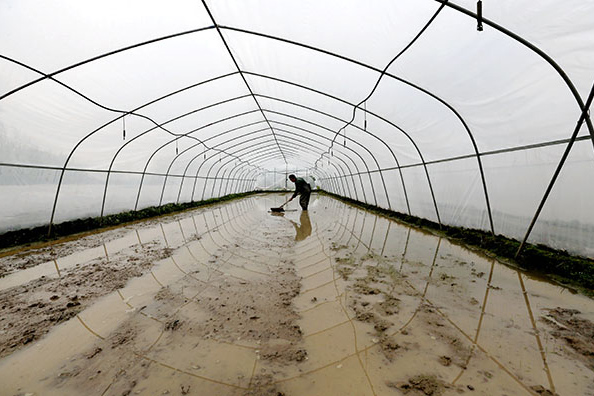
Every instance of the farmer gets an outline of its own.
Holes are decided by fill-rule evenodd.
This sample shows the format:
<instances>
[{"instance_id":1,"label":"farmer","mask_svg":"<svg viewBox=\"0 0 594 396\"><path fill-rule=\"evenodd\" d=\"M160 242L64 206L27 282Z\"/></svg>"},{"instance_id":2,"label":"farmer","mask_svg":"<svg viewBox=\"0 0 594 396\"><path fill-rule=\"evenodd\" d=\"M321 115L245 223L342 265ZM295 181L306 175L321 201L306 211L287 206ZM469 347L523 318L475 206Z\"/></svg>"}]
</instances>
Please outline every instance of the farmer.
<instances>
[{"instance_id":1,"label":"farmer","mask_svg":"<svg viewBox=\"0 0 594 396\"><path fill-rule=\"evenodd\" d=\"M303 210L307 210L309 202L311 191L311 186L303 178L297 177L294 174L289 175L289 180L295 183L295 191L293 195L289 200L290 201L294 199L298 195L300 195L299 203Z\"/></svg>"}]
</instances>

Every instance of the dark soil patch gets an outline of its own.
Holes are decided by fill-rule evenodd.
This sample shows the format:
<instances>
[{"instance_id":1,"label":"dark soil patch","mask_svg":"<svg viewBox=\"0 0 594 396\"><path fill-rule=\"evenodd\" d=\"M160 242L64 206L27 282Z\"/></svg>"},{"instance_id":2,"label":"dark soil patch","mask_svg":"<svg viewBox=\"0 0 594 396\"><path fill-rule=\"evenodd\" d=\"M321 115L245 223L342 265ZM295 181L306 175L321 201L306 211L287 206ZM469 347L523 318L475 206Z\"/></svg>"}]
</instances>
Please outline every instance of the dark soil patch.
<instances>
[{"instance_id":1,"label":"dark soil patch","mask_svg":"<svg viewBox=\"0 0 594 396\"><path fill-rule=\"evenodd\" d=\"M432 375L418 375L411 378L406 382L387 382L387 387L398 389L404 394L430 396L438 396L443 394L446 389L452 386Z\"/></svg>"},{"instance_id":2,"label":"dark soil patch","mask_svg":"<svg viewBox=\"0 0 594 396\"><path fill-rule=\"evenodd\" d=\"M551 333L554 337L563 340L578 356L583 361L594 371L594 323L588 320L579 317L580 311L573 309L567 309L558 307L553 309L547 309L548 316L540 319L555 328ZM551 317L554 321L546 320Z\"/></svg>"},{"instance_id":3,"label":"dark soil patch","mask_svg":"<svg viewBox=\"0 0 594 396\"><path fill-rule=\"evenodd\" d=\"M250 389L243 393L242 392L242 396L287 396L284 392L280 391L278 387L274 382L272 375L256 375L252 380L250 387Z\"/></svg>"},{"instance_id":4,"label":"dark soil patch","mask_svg":"<svg viewBox=\"0 0 594 396\"><path fill-rule=\"evenodd\" d=\"M98 298L108 294L125 286L129 279L140 276L153 266L154 262L162 259L170 255L170 250L158 248L154 244L146 243L143 247L119 253L107 259L96 259L85 265L73 267L62 271L62 278L49 278L44 276L26 284L0 291L0 300L3 304L0 308L0 357L6 356L46 334L54 326L72 318L89 306Z\"/></svg>"}]
</instances>

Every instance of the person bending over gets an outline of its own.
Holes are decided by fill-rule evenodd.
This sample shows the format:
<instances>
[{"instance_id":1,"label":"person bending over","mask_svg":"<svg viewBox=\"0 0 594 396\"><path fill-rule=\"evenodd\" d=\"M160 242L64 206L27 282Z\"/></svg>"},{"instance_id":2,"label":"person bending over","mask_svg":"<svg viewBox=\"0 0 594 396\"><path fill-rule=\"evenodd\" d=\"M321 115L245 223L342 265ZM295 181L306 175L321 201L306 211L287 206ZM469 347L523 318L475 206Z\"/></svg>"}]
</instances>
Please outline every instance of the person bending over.
<instances>
[{"instance_id":1,"label":"person bending over","mask_svg":"<svg viewBox=\"0 0 594 396\"><path fill-rule=\"evenodd\" d=\"M309 202L311 191L311 186L303 178L297 177L294 174L289 175L289 180L295 183L295 191L293 195L289 200L290 201L294 199L298 195L300 195L300 199L299 201L300 205L303 210L307 210Z\"/></svg>"}]
</instances>

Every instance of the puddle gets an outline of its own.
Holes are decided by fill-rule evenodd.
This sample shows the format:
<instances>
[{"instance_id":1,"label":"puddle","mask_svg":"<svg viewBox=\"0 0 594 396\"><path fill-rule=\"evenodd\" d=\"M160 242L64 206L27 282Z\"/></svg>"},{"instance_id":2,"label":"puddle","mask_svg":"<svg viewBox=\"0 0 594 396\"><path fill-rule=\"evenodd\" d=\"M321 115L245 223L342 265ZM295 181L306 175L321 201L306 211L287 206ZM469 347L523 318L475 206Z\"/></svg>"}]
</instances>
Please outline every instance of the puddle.
<instances>
[{"instance_id":1,"label":"puddle","mask_svg":"<svg viewBox=\"0 0 594 396\"><path fill-rule=\"evenodd\" d=\"M281 195L262 195L134 225L117 237L80 251L65 251L50 260L0 279L2 301L0 379L3 395L56 395L73 394L128 395L194 394L199 395L456 395L461 393L499 395L594 395L593 361L575 348L579 331L587 331L594 320L594 301L518 272L433 235L415 230L328 198L313 196L309 212L293 211L274 216L266 209L279 206L286 198ZM23 334L36 334L24 339L15 337L17 321ZM60 306L60 320L51 321ZM582 324L575 332L570 323ZM91 237L101 241L101 233Z\"/></svg>"}]
</instances>

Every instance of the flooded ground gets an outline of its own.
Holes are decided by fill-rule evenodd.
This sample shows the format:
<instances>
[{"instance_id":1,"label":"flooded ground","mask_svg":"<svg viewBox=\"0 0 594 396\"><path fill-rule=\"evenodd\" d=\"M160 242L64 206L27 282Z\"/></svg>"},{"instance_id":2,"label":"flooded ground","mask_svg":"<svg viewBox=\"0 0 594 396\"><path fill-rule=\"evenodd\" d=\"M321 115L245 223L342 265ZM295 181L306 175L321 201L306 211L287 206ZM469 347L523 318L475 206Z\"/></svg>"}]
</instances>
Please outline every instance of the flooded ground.
<instances>
[{"instance_id":1,"label":"flooded ground","mask_svg":"<svg viewBox=\"0 0 594 396\"><path fill-rule=\"evenodd\" d=\"M313 197L309 212L291 211L276 216L267 211L285 201L284 195L262 195L136 224L33 251L0 258L5 277L0 278L0 395L401 395L594 395L594 301L561 288L532 278L439 237L410 228L326 197Z\"/></svg>"}]
</instances>

